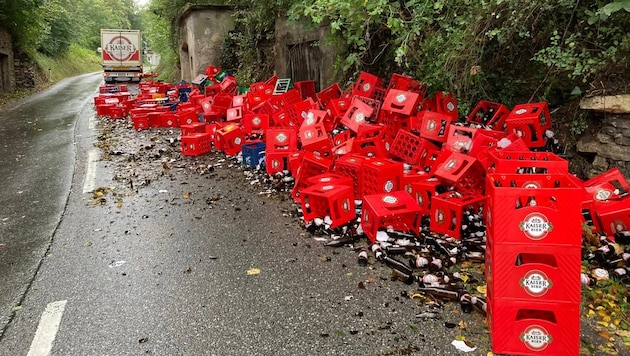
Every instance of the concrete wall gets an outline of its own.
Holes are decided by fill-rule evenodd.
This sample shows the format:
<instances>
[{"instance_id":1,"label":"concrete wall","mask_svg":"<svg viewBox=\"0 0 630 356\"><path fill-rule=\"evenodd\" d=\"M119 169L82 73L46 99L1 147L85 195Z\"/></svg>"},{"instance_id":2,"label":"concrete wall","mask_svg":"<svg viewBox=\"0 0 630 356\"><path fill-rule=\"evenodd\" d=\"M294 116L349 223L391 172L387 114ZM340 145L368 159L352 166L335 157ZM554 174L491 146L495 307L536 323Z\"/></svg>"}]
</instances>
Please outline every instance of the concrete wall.
<instances>
[{"instance_id":1,"label":"concrete wall","mask_svg":"<svg viewBox=\"0 0 630 356\"><path fill-rule=\"evenodd\" d=\"M204 73L207 66L212 65L222 67L221 58L224 39L228 32L234 28L234 20L232 16L233 11L230 7L214 5L194 5L186 8L179 17L180 39L180 49L181 79L189 82L199 74Z\"/></svg>"},{"instance_id":2,"label":"concrete wall","mask_svg":"<svg viewBox=\"0 0 630 356\"><path fill-rule=\"evenodd\" d=\"M11 34L5 29L0 27L0 93L13 91L15 86L14 67L14 53Z\"/></svg>"}]
</instances>

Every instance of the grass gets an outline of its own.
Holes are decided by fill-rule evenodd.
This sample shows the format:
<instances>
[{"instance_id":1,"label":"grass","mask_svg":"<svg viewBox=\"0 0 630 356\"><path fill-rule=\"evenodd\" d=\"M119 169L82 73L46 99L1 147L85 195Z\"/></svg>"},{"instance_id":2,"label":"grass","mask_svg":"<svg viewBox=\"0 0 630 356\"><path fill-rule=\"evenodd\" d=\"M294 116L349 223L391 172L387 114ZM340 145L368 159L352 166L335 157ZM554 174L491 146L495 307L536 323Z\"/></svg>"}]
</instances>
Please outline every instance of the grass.
<instances>
[{"instance_id":1,"label":"grass","mask_svg":"<svg viewBox=\"0 0 630 356\"><path fill-rule=\"evenodd\" d=\"M30 54L31 58L36 62L46 80L37 84L35 88L22 89L18 89L12 92L4 93L0 94L0 109L28 96L47 88L63 79L81 74L103 70L102 69L99 56L96 52L79 46L73 45L65 55L55 58L46 56L40 53Z\"/></svg>"}]
</instances>

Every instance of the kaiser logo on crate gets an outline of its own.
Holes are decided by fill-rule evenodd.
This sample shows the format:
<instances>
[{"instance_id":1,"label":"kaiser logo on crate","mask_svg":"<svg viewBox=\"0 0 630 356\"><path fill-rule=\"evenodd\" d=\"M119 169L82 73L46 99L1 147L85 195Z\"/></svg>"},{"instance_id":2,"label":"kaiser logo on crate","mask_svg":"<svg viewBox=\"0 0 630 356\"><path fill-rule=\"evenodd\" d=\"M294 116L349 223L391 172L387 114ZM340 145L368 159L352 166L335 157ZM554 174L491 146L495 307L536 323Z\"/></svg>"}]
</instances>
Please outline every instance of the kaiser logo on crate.
<instances>
[{"instance_id":1,"label":"kaiser logo on crate","mask_svg":"<svg viewBox=\"0 0 630 356\"><path fill-rule=\"evenodd\" d=\"M605 201L609 199L613 194L614 193L610 190L606 189L599 189L594 195L594 199L600 201Z\"/></svg>"},{"instance_id":2,"label":"kaiser logo on crate","mask_svg":"<svg viewBox=\"0 0 630 356\"><path fill-rule=\"evenodd\" d=\"M554 340L544 327L537 325L532 325L527 327L520 336L520 340L524 343L526 347L533 351L542 351Z\"/></svg>"},{"instance_id":3,"label":"kaiser logo on crate","mask_svg":"<svg viewBox=\"0 0 630 356\"><path fill-rule=\"evenodd\" d=\"M523 184L523 188L536 189L542 188L539 182L533 181L528 181Z\"/></svg>"},{"instance_id":4,"label":"kaiser logo on crate","mask_svg":"<svg viewBox=\"0 0 630 356\"><path fill-rule=\"evenodd\" d=\"M350 203L349 198L345 198L343 201L342 206L342 208L347 214L350 210Z\"/></svg>"},{"instance_id":5,"label":"kaiser logo on crate","mask_svg":"<svg viewBox=\"0 0 630 356\"><path fill-rule=\"evenodd\" d=\"M546 237L548 233L552 231L553 227L552 223L548 220L546 216L540 213L535 212L527 215L524 219L519 225L520 230L529 238L533 240L540 240Z\"/></svg>"},{"instance_id":6,"label":"kaiser logo on crate","mask_svg":"<svg viewBox=\"0 0 630 356\"><path fill-rule=\"evenodd\" d=\"M456 159L452 159L447 163L445 164L444 169L447 170L453 169L457 164L457 160Z\"/></svg>"},{"instance_id":7,"label":"kaiser logo on crate","mask_svg":"<svg viewBox=\"0 0 630 356\"><path fill-rule=\"evenodd\" d=\"M281 143L286 141L287 140L287 136L283 133L279 133L276 137L276 140Z\"/></svg>"},{"instance_id":8,"label":"kaiser logo on crate","mask_svg":"<svg viewBox=\"0 0 630 356\"><path fill-rule=\"evenodd\" d=\"M436 124L435 120L428 120L427 125L427 131L430 132L435 131L437 127L437 122Z\"/></svg>"},{"instance_id":9,"label":"kaiser logo on crate","mask_svg":"<svg viewBox=\"0 0 630 356\"><path fill-rule=\"evenodd\" d=\"M390 192L392 191L394 187L394 183L390 180L389 180L385 183L384 187L384 191L389 193Z\"/></svg>"},{"instance_id":10,"label":"kaiser logo on crate","mask_svg":"<svg viewBox=\"0 0 630 356\"><path fill-rule=\"evenodd\" d=\"M385 203L390 204L395 204L399 201L398 200L395 196L388 195L386 195L382 197L382 201Z\"/></svg>"},{"instance_id":11,"label":"kaiser logo on crate","mask_svg":"<svg viewBox=\"0 0 630 356\"><path fill-rule=\"evenodd\" d=\"M553 285L551 281L545 273L539 270L529 270L523 277L520 281L520 284L524 289L526 293L534 297L540 297L546 294Z\"/></svg>"}]
</instances>

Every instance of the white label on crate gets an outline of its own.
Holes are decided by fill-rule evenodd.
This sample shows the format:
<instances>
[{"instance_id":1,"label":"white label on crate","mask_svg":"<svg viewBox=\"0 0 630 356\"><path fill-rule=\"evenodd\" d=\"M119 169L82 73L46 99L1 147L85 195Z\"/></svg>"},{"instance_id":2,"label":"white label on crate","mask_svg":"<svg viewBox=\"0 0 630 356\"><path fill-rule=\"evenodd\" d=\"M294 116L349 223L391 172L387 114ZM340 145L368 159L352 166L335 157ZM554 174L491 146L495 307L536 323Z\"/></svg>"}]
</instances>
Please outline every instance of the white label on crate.
<instances>
[{"instance_id":1,"label":"white label on crate","mask_svg":"<svg viewBox=\"0 0 630 356\"><path fill-rule=\"evenodd\" d=\"M365 115L363 113L359 112L359 114L358 112L356 116L355 114L355 120L357 123L362 122L364 121L365 117Z\"/></svg>"},{"instance_id":2,"label":"white label on crate","mask_svg":"<svg viewBox=\"0 0 630 356\"><path fill-rule=\"evenodd\" d=\"M524 289L526 293L534 297L540 297L546 294L553 285L551 281L545 273L539 270L529 270L521 279L519 283Z\"/></svg>"},{"instance_id":3,"label":"white label on crate","mask_svg":"<svg viewBox=\"0 0 630 356\"><path fill-rule=\"evenodd\" d=\"M536 212L527 215L524 219L519 225L520 230L529 238L532 240L540 240L546 237L548 233L553 230L553 225L547 218L544 214Z\"/></svg>"},{"instance_id":4,"label":"white label on crate","mask_svg":"<svg viewBox=\"0 0 630 356\"><path fill-rule=\"evenodd\" d=\"M261 120L260 117L257 116L252 119L252 123L256 126L260 125L261 124Z\"/></svg>"},{"instance_id":5,"label":"white label on crate","mask_svg":"<svg viewBox=\"0 0 630 356\"><path fill-rule=\"evenodd\" d=\"M424 201L423 197L421 193L417 193L416 196L416 200L419 206L422 206Z\"/></svg>"},{"instance_id":6,"label":"white label on crate","mask_svg":"<svg viewBox=\"0 0 630 356\"><path fill-rule=\"evenodd\" d=\"M427 131L432 132L430 131L435 131L437 127L436 121L432 120L428 120L427 123Z\"/></svg>"},{"instance_id":7,"label":"white label on crate","mask_svg":"<svg viewBox=\"0 0 630 356\"><path fill-rule=\"evenodd\" d=\"M453 169L457 164L457 160L455 159L451 159L450 161L445 164L444 169L447 170Z\"/></svg>"},{"instance_id":8,"label":"white label on crate","mask_svg":"<svg viewBox=\"0 0 630 356\"><path fill-rule=\"evenodd\" d=\"M527 327L520 336L520 340L524 343L527 348L533 351L541 351L545 349L553 340L551 336L544 327L537 325L532 325Z\"/></svg>"},{"instance_id":9,"label":"white label on crate","mask_svg":"<svg viewBox=\"0 0 630 356\"><path fill-rule=\"evenodd\" d=\"M450 113L451 112L455 110L455 104L454 106L453 102L448 102L447 105L447 109Z\"/></svg>"},{"instance_id":10,"label":"white label on crate","mask_svg":"<svg viewBox=\"0 0 630 356\"><path fill-rule=\"evenodd\" d=\"M274 159L273 159L271 163L272 163L272 167L275 169L276 169L280 166L280 162L278 160Z\"/></svg>"},{"instance_id":11,"label":"white label on crate","mask_svg":"<svg viewBox=\"0 0 630 356\"><path fill-rule=\"evenodd\" d=\"M599 189L594 195L594 199L600 201L605 201L609 199L613 194L614 193L610 190L606 189Z\"/></svg>"},{"instance_id":12,"label":"white label on crate","mask_svg":"<svg viewBox=\"0 0 630 356\"><path fill-rule=\"evenodd\" d=\"M398 201L399 200L395 197L390 195L386 195L382 197L382 201L385 203L390 204L396 204Z\"/></svg>"},{"instance_id":13,"label":"white label on crate","mask_svg":"<svg viewBox=\"0 0 630 356\"><path fill-rule=\"evenodd\" d=\"M520 115L521 115L528 112L528 110L523 108L524 109L520 109L515 112L515 114Z\"/></svg>"},{"instance_id":14,"label":"white label on crate","mask_svg":"<svg viewBox=\"0 0 630 356\"><path fill-rule=\"evenodd\" d=\"M523 188L538 189L542 188L541 187L540 183L533 181L528 181L523 184Z\"/></svg>"},{"instance_id":15,"label":"white label on crate","mask_svg":"<svg viewBox=\"0 0 630 356\"><path fill-rule=\"evenodd\" d=\"M332 185L325 185L327 186L323 186L321 189L324 191L326 191L334 189L334 186Z\"/></svg>"},{"instance_id":16,"label":"white label on crate","mask_svg":"<svg viewBox=\"0 0 630 356\"><path fill-rule=\"evenodd\" d=\"M287 140L287 136L283 133L279 133L276 137L276 140L281 143Z\"/></svg>"},{"instance_id":17,"label":"white label on crate","mask_svg":"<svg viewBox=\"0 0 630 356\"><path fill-rule=\"evenodd\" d=\"M402 94L400 94L396 96L396 101L399 103L403 103L407 99L406 95Z\"/></svg>"},{"instance_id":18,"label":"white label on crate","mask_svg":"<svg viewBox=\"0 0 630 356\"><path fill-rule=\"evenodd\" d=\"M435 213L435 221L441 224L445 221L444 213L443 210L438 208Z\"/></svg>"},{"instance_id":19,"label":"white label on crate","mask_svg":"<svg viewBox=\"0 0 630 356\"><path fill-rule=\"evenodd\" d=\"M343 201L342 206L342 208L347 214L350 210L350 203L348 198L345 198Z\"/></svg>"},{"instance_id":20,"label":"white label on crate","mask_svg":"<svg viewBox=\"0 0 630 356\"><path fill-rule=\"evenodd\" d=\"M236 137L234 140L234 142L236 145L240 145L242 141L240 137Z\"/></svg>"},{"instance_id":21,"label":"white label on crate","mask_svg":"<svg viewBox=\"0 0 630 356\"><path fill-rule=\"evenodd\" d=\"M316 121L315 120L309 112L309 116L307 120L306 119L306 124L309 125L314 125L312 124Z\"/></svg>"},{"instance_id":22,"label":"white label on crate","mask_svg":"<svg viewBox=\"0 0 630 356\"><path fill-rule=\"evenodd\" d=\"M370 83L366 83L363 87L363 91L367 91L366 92L370 90L371 86Z\"/></svg>"},{"instance_id":23,"label":"white label on crate","mask_svg":"<svg viewBox=\"0 0 630 356\"><path fill-rule=\"evenodd\" d=\"M304 135L306 139L312 138L313 134L314 133L310 131L306 131Z\"/></svg>"},{"instance_id":24,"label":"white label on crate","mask_svg":"<svg viewBox=\"0 0 630 356\"><path fill-rule=\"evenodd\" d=\"M333 179L330 177L322 177L321 179L320 177L320 182L323 183L329 182Z\"/></svg>"},{"instance_id":25,"label":"white label on crate","mask_svg":"<svg viewBox=\"0 0 630 356\"><path fill-rule=\"evenodd\" d=\"M394 187L394 183L390 180L387 180L384 186L384 191L388 193L392 191Z\"/></svg>"}]
</instances>

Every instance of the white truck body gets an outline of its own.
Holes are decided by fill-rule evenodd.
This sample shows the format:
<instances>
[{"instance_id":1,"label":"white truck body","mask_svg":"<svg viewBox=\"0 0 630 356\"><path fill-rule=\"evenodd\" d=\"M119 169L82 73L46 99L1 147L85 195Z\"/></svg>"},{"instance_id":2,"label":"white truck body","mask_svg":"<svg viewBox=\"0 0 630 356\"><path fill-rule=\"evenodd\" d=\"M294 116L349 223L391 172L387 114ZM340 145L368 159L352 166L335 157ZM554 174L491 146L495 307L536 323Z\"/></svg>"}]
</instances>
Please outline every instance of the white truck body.
<instances>
[{"instance_id":1,"label":"white truck body","mask_svg":"<svg viewBox=\"0 0 630 356\"><path fill-rule=\"evenodd\" d=\"M140 30L108 29L101 29L101 43L103 74L106 83L110 83L118 81L132 81L139 82L143 74L142 45L142 40Z\"/></svg>"}]
</instances>

